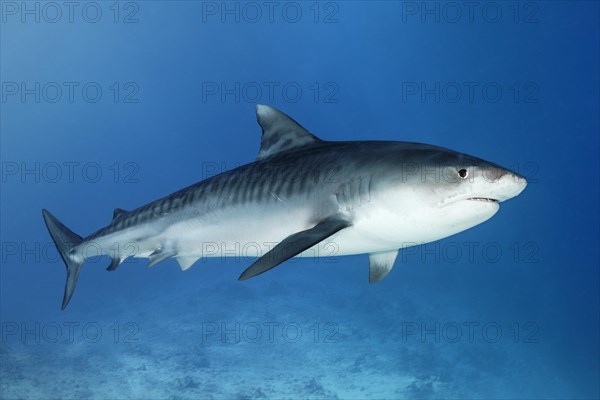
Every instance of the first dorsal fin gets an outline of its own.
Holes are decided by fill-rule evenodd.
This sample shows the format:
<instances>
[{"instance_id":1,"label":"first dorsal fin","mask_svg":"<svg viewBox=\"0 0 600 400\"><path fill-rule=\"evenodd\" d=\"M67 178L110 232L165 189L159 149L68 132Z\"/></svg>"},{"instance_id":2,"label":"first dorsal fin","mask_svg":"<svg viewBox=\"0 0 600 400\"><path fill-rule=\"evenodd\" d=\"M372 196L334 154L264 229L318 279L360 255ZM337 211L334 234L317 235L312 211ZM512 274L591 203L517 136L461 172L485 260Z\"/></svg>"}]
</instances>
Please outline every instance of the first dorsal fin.
<instances>
[{"instance_id":1,"label":"first dorsal fin","mask_svg":"<svg viewBox=\"0 0 600 400\"><path fill-rule=\"evenodd\" d=\"M256 160L261 160L279 152L285 151L320 141L317 137L313 135L290 117L278 110L268 106L262 105L257 105L256 110L258 122L262 128L262 138L261 147Z\"/></svg>"},{"instance_id":2,"label":"first dorsal fin","mask_svg":"<svg viewBox=\"0 0 600 400\"><path fill-rule=\"evenodd\" d=\"M117 219L119 217L124 214L128 213L128 211L119 208L115 208L113 212L113 220Z\"/></svg>"}]
</instances>

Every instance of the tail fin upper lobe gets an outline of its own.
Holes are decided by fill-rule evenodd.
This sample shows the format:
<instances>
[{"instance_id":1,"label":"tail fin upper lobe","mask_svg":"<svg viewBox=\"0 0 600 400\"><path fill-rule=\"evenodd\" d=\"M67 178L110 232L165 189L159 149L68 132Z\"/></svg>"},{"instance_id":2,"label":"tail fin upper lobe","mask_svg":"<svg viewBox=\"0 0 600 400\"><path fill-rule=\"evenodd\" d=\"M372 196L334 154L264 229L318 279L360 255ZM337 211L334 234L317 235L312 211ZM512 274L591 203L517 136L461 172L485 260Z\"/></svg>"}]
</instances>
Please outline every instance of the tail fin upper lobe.
<instances>
[{"instance_id":1,"label":"tail fin upper lobe","mask_svg":"<svg viewBox=\"0 0 600 400\"><path fill-rule=\"evenodd\" d=\"M74 291L81 268L84 262L83 259L79 261L71 254L71 250L82 242L82 238L71 231L47 210L43 208L42 212L47 228L67 268L67 277L62 305L61 309L65 309Z\"/></svg>"}]
</instances>

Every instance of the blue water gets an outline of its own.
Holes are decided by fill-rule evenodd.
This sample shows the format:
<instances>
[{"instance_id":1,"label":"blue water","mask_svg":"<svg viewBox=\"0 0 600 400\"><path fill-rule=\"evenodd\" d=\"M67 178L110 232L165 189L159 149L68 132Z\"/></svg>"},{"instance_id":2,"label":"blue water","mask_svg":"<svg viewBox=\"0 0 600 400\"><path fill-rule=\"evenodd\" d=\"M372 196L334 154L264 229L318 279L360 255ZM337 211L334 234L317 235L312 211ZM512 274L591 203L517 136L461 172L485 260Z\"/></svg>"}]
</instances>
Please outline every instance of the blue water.
<instances>
[{"instance_id":1,"label":"blue water","mask_svg":"<svg viewBox=\"0 0 600 400\"><path fill-rule=\"evenodd\" d=\"M167 1L50 3L0 2L1 160L1 288L0 397L8 399L154 398L158 399L343 398L599 398L599 176L599 2L587 1L447 3L429 2L296 2L262 3ZM149 270L145 260L128 260L116 272L106 273L107 258L91 260L84 267L74 297L66 311L60 311L65 271L44 225L40 209L47 208L76 233L86 235L109 223L114 208L132 209L219 172L254 160L261 136L253 111L256 103L277 106L324 140L372 139L418 141L453 148L517 170L528 178L529 186L520 196L503 204L498 214L484 224L439 242L402 251L391 274L378 285L369 285L367 256L295 260L255 279L238 283L237 276L251 263L251 259L205 259L183 273L172 259Z\"/></svg>"}]
</instances>

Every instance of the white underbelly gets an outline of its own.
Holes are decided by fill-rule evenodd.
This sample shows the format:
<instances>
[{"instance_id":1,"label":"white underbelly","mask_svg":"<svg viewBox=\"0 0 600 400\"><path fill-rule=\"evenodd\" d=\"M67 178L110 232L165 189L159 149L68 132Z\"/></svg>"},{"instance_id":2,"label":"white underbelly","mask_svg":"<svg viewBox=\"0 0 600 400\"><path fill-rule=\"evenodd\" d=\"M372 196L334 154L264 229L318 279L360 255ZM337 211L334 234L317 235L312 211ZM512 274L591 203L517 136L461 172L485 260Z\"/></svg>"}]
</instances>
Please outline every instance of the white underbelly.
<instances>
[{"instance_id":1,"label":"white underbelly","mask_svg":"<svg viewBox=\"0 0 600 400\"><path fill-rule=\"evenodd\" d=\"M300 208L293 211L277 212L266 215L263 209L233 211L220 216L212 216L208 219L196 219L184 220L168 228L158 240L164 242L171 241L177 248L177 255L187 257L258 257L262 256L287 237L292 234L311 228L315 224L311 220L311 210L307 208ZM342 230L302 253L297 257L313 257L338 256L377 252L407 247L439 239L454 233L444 229L439 229L426 223L427 217L415 212L411 214L398 214L382 210L371 210L362 214L356 215L352 226Z\"/></svg>"},{"instance_id":2,"label":"white underbelly","mask_svg":"<svg viewBox=\"0 0 600 400\"><path fill-rule=\"evenodd\" d=\"M410 213L401 214L382 209L374 209L357 215L353 226L345 229L332 236L313 248L311 253L330 254L334 250L336 256L379 252L399 249L437 240L455 233L457 233L429 222L430 217L416 210Z\"/></svg>"},{"instance_id":3,"label":"white underbelly","mask_svg":"<svg viewBox=\"0 0 600 400\"><path fill-rule=\"evenodd\" d=\"M181 221L172 225L161 234L159 240L172 241L176 247L178 255L186 257L259 257L263 255L291 234L311 228L311 210L303 207L284 212L276 208L270 212L259 206L226 210L206 216Z\"/></svg>"},{"instance_id":4,"label":"white underbelly","mask_svg":"<svg viewBox=\"0 0 600 400\"><path fill-rule=\"evenodd\" d=\"M266 253L290 235L314 227L313 217L314 211L310 207L274 208L268 210L258 205L253 207L236 208L214 212L209 215L182 217L159 232L136 244L137 250L134 256L146 257L159 248L166 248L176 252L176 257L202 258L213 257L260 257ZM481 222L457 224L448 224L440 223L449 213L462 211L449 209L438 215L429 208L413 208L407 212L401 213L384 208L365 207L353 213L352 218L353 225L342 230L302 253L297 257L323 257L370 253L393 250L430 242L455 234ZM132 236L119 238L111 238L110 242L131 242Z\"/></svg>"}]
</instances>

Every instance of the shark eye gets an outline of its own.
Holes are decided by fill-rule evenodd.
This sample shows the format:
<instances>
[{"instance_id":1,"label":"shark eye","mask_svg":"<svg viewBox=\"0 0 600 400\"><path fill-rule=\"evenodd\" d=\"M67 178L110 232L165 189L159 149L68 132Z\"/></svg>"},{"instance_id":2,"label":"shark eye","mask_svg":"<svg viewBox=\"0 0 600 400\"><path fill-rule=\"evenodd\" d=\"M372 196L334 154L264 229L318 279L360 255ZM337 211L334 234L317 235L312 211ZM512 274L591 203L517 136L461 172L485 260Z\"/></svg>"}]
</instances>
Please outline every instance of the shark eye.
<instances>
[{"instance_id":1,"label":"shark eye","mask_svg":"<svg viewBox=\"0 0 600 400\"><path fill-rule=\"evenodd\" d=\"M458 174L461 179L466 179L468 176L468 170L463 168L458 171Z\"/></svg>"}]
</instances>

